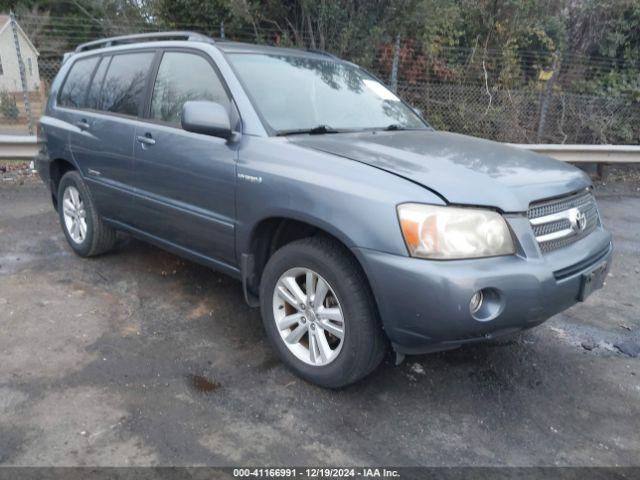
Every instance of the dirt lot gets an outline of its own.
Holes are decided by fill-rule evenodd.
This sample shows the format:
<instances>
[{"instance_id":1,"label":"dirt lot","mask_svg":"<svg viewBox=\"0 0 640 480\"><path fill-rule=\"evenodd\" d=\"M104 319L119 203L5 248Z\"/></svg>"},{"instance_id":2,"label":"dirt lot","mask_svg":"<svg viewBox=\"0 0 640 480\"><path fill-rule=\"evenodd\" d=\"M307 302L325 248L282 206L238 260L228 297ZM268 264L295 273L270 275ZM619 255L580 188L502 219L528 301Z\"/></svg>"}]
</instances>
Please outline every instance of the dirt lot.
<instances>
[{"instance_id":1,"label":"dirt lot","mask_svg":"<svg viewBox=\"0 0 640 480\"><path fill-rule=\"evenodd\" d=\"M0 185L0 465L225 465L244 464L381 465L638 465L640 461L640 256L640 183L636 180L600 185L597 192L605 223L614 232L617 255L605 290L531 331L512 339L428 356L411 357L399 368L388 362L367 380L342 391L321 390L296 378L283 367L267 345L257 312L244 305L239 284L221 275L124 236L115 253L87 261L74 256L66 244L44 187L29 177L14 176Z\"/></svg>"}]
</instances>

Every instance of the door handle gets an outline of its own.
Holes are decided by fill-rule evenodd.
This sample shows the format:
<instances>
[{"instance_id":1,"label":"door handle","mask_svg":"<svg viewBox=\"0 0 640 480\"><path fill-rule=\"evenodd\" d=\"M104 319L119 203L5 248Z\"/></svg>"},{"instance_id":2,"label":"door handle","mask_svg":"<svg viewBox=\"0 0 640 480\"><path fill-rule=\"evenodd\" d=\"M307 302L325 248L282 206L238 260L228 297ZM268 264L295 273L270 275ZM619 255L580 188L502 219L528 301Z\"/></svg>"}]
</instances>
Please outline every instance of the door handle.
<instances>
[{"instance_id":1,"label":"door handle","mask_svg":"<svg viewBox=\"0 0 640 480\"><path fill-rule=\"evenodd\" d=\"M143 145L152 146L150 145L155 145L155 141L151 136L150 134L145 134L147 135L141 136L143 135L137 136L137 141Z\"/></svg>"},{"instance_id":2,"label":"door handle","mask_svg":"<svg viewBox=\"0 0 640 480\"><path fill-rule=\"evenodd\" d=\"M75 124L81 131L85 131L89 129L90 127L89 123L84 119L75 123Z\"/></svg>"}]
</instances>

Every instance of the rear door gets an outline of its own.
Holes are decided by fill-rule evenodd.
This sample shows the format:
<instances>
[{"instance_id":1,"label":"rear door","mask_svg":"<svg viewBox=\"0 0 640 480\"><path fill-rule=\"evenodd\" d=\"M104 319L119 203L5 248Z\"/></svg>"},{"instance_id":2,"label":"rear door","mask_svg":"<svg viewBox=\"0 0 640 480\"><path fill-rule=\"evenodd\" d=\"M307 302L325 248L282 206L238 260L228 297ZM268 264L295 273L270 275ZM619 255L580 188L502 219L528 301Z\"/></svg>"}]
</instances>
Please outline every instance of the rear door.
<instances>
[{"instance_id":1,"label":"rear door","mask_svg":"<svg viewBox=\"0 0 640 480\"><path fill-rule=\"evenodd\" d=\"M160 60L148 103L146 123L137 126L135 136L135 176L137 221L139 228L165 241L196 254L231 265L236 264L234 235L235 219L235 176L238 151L237 143L210 136L185 132L180 125L180 115L183 104L189 100L209 100L225 105L232 116L232 121L240 121L228 92L211 59L196 50L164 50Z\"/></svg>"},{"instance_id":2,"label":"rear door","mask_svg":"<svg viewBox=\"0 0 640 480\"><path fill-rule=\"evenodd\" d=\"M132 220L133 187L133 162L135 125L142 113L144 105L145 91L156 51L148 50L131 51L98 57L98 61L91 76L90 84L81 108L74 112L74 131L70 137L71 150L92 192L97 208L101 215L110 219L129 224Z\"/></svg>"}]
</instances>

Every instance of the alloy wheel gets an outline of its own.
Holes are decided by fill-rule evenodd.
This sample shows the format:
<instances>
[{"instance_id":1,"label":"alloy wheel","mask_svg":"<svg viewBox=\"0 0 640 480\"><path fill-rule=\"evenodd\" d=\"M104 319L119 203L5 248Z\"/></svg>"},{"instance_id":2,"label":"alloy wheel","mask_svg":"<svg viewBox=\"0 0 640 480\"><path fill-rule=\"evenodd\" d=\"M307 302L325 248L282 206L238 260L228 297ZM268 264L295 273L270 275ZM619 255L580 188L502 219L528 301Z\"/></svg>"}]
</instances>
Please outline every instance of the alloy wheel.
<instances>
[{"instance_id":1,"label":"alloy wheel","mask_svg":"<svg viewBox=\"0 0 640 480\"><path fill-rule=\"evenodd\" d=\"M288 270L277 281L273 297L273 311L277 329L285 345L297 358L307 364L315 366L326 366L337 358L343 346L345 334L345 325L343 311L333 289L327 281L316 272L308 268L299 267Z\"/></svg>"},{"instance_id":2,"label":"alloy wheel","mask_svg":"<svg viewBox=\"0 0 640 480\"><path fill-rule=\"evenodd\" d=\"M62 202L63 214L66 229L73 242L77 244L81 244L85 240L87 233L86 212L84 203L77 188L71 185L65 189Z\"/></svg>"}]
</instances>

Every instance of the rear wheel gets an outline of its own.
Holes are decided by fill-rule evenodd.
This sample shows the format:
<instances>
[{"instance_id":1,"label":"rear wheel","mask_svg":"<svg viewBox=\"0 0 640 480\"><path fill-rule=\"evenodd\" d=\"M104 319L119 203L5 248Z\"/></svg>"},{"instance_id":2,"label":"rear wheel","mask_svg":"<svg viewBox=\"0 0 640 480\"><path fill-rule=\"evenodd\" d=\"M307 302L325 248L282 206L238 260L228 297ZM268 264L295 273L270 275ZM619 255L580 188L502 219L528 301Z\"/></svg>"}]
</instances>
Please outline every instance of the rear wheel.
<instances>
[{"instance_id":1,"label":"rear wheel","mask_svg":"<svg viewBox=\"0 0 640 480\"><path fill-rule=\"evenodd\" d=\"M104 224L98 215L90 193L80 175L75 171L69 171L61 178L58 189L58 208L61 225L68 242L74 252L83 257L95 256L111 250L115 244L116 234L115 230Z\"/></svg>"},{"instance_id":2,"label":"rear wheel","mask_svg":"<svg viewBox=\"0 0 640 480\"><path fill-rule=\"evenodd\" d=\"M313 237L290 243L276 252L266 265L261 282L261 305L263 321L268 337L287 366L300 376L311 382L327 387L341 387L355 382L370 373L381 361L385 353L386 341L379 325L375 303L364 274L355 260L343 246L328 238Z\"/></svg>"}]
</instances>

